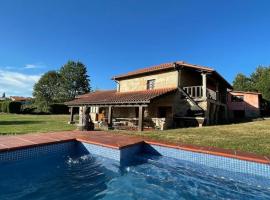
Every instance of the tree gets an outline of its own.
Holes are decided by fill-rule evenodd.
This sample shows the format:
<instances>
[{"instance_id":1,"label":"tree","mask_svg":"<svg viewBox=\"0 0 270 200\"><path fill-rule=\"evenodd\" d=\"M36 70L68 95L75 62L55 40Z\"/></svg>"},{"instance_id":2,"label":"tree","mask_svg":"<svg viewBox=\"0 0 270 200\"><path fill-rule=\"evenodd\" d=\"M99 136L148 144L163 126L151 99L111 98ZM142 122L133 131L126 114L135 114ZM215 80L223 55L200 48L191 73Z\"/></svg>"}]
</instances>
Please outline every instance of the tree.
<instances>
[{"instance_id":1,"label":"tree","mask_svg":"<svg viewBox=\"0 0 270 200\"><path fill-rule=\"evenodd\" d=\"M73 99L78 95L84 94L91 91L89 76L87 74L87 70L84 64L80 62L69 61L63 66L62 66L59 72L61 79L60 89L59 98L62 101L68 101Z\"/></svg>"},{"instance_id":2,"label":"tree","mask_svg":"<svg viewBox=\"0 0 270 200\"><path fill-rule=\"evenodd\" d=\"M36 105L38 106L41 111L48 111L49 105L50 103L54 103L59 102L58 97L60 81L60 76L58 72L54 71L50 71L46 73L45 73L34 86L33 93L33 97L34 95Z\"/></svg>"},{"instance_id":3,"label":"tree","mask_svg":"<svg viewBox=\"0 0 270 200\"><path fill-rule=\"evenodd\" d=\"M258 91L262 93L263 98L269 101L270 99L270 67L266 67L260 66L256 69L256 71L251 74L251 81L253 85L253 88L255 88L257 92Z\"/></svg>"},{"instance_id":4,"label":"tree","mask_svg":"<svg viewBox=\"0 0 270 200\"><path fill-rule=\"evenodd\" d=\"M239 73L235 78L235 80L233 82L233 86L234 90L245 91L252 91L253 87L252 89L252 86L250 78L247 77L243 74Z\"/></svg>"},{"instance_id":5,"label":"tree","mask_svg":"<svg viewBox=\"0 0 270 200\"><path fill-rule=\"evenodd\" d=\"M5 98L6 96L5 91L2 95L2 98Z\"/></svg>"},{"instance_id":6,"label":"tree","mask_svg":"<svg viewBox=\"0 0 270 200\"><path fill-rule=\"evenodd\" d=\"M69 61L63 66L62 66L59 72L55 71L50 71L44 74L40 79L34 86L33 95L35 98L35 103L39 109L39 110L47 112L49 109L50 104L63 102L71 100L75 98L75 96L86 93L90 91L89 78L85 65L80 62Z\"/></svg>"},{"instance_id":7,"label":"tree","mask_svg":"<svg viewBox=\"0 0 270 200\"><path fill-rule=\"evenodd\" d=\"M262 93L262 96L265 100L270 101L270 67L259 66L251 75L250 77L247 77L241 73L237 75L233 83L234 90L249 91L253 91Z\"/></svg>"}]
</instances>

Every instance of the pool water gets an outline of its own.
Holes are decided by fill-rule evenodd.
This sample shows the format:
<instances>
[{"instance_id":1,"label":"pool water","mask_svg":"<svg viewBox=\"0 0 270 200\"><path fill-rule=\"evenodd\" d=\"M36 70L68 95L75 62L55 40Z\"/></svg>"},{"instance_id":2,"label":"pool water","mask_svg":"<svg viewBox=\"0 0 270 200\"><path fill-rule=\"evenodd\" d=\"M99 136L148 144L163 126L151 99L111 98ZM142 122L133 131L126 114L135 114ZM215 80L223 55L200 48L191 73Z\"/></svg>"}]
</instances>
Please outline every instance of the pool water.
<instances>
[{"instance_id":1,"label":"pool water","mask_svg":"<svg viewBox=\"0 0 270 200\"><path fill-rule=\"evenodd\" d=\"M71 200L76 199L80 200L101 199L106 199L110 200L119 199L123 200L134 199L147 199L151 200L166 199L197 199L201 200L206 199L270 199L270 183L268 187L238 181L224 176L220 172L205 168L201 166L175 159L165 157L149 155L141 155L136 157L133 162L126 166L119 166L119 162L98 156L73 152L69 155L63 155L45 156L41 158L0 164L0 200L43 200L47 199L52 200Z\"/></svg>"}]
</instances>

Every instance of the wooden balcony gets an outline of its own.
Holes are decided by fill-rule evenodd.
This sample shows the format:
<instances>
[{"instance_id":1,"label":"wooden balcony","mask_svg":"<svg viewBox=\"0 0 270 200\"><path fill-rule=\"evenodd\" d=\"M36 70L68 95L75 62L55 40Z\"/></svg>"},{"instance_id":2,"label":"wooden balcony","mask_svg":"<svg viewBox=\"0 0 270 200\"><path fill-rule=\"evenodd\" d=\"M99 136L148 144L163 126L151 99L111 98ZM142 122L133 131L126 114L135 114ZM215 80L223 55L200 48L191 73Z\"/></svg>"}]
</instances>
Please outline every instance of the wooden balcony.
<instances>
[{"instance_id":1,"label":"wooden balcony","mask_svg":"<svg viewBox=\"0 0 270 200\"><path fill-rule=\"evenodd\" d=\"M191 98L196 99L202 99L203 97L203 90L202 86L190 86L188 87L183 87L183 89ZM217 92L216 92L212 90L207 88L206 95L207 93L207 98L210 99L217 101L218 100L218 96Z\"/></svg>"}]
</instances>

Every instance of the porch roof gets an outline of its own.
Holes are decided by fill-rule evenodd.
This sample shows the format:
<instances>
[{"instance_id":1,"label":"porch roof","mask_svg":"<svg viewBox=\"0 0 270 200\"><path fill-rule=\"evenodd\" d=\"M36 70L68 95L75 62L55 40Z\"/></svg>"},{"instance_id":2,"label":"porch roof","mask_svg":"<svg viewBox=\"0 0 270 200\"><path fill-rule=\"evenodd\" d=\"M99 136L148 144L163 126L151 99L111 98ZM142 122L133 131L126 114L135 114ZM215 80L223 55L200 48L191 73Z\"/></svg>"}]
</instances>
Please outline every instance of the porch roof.
<instances>
[{"instance_id":1,"label":"porch roof","mask_svg":"<svg viewBox=\"0 0 270 200\"><path fill-rule=\"evenodd\" d=\"M88 94L78 96L77 98L71 101L67 102L64 103L69 106L88 105L109 105L126 104L130 105L139 104L145 104L150 103L150 101L154 99L162 96L167 94L175 92L178 88L163 88L161 89L157 89L140 91L124 92L117 92L116 90L112 90L98 91L91 93L86 93Z\"/></svg>"}]
</instances>

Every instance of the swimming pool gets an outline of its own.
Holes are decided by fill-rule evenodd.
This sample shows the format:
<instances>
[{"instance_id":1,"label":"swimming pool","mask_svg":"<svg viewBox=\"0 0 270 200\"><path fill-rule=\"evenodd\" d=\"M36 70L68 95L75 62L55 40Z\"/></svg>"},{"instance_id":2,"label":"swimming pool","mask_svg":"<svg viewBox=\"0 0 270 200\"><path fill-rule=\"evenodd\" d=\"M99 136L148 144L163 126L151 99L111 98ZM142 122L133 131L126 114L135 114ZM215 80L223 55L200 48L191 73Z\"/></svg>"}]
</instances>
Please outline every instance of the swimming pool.
<instances>
[{"instance_id":1,"label":"swimming pool","mask_svg":"<svg viewBox=\"0 0 270 200\"><path fill-rule=\"evenodd\" d=\"M232 173L227 170L204 166L205 165L173 158L152 154L147 151L142 151L138 154L132 156L128 163L123 164L115 159L111 159L90 153L78 142L71 142L53 146L48 145L40 149L20 151L7 157L2 154L2 161L0 165L0 200L58 199L61 200L78 199L82 200L95 199L195 199L270 199L270 179L267 177L243 174L241 173Z\"/></svg>"}]
</instances>

